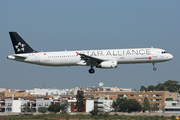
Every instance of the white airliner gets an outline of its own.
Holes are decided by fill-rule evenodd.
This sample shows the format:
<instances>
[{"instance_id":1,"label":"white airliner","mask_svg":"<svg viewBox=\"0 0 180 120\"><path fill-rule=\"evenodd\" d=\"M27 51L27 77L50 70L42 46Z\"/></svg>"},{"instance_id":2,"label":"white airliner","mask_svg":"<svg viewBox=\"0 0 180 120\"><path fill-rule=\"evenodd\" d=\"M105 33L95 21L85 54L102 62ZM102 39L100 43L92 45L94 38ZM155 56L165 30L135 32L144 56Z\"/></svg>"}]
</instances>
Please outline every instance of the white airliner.
<instances>
[{"instance_id":1,"label":"white airliner","mask_svg":"<svg viewBox=\"0 0 180 120\"><path fill-rule=\"evenodd\" d=\"M153 65L153 69L154 71L158 70L155 67L155 63L160 62L164 62L173 59L173 56L165 51L165 50L157 48L144 48L124 49L114 49L94 50L73 51L67 51L47 52L38 52L32 49L16 32L9 32L12 42L14 48L15 54L11 55L10 55L6 58L13 60L34 64L48 66L90 66L89 73L92 73L91 74L95 72L94 67L98 68L102 68L106 69L115 68L117 67L117 64L126 64L147 63L152 63Z\"/></svg>"}]
</instances>

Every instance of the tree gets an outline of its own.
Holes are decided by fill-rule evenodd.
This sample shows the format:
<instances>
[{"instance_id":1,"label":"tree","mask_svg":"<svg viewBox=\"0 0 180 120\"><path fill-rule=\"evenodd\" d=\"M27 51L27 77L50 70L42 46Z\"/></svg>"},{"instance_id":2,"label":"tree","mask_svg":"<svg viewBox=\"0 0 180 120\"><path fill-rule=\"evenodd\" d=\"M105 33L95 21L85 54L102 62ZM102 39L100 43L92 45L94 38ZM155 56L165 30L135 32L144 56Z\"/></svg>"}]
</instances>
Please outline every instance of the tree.
<instances>
[{"instance_id":1,"label":"tree","mask_svg":"<svg viewBox=\"0 0 180 120\"><path fill-rule=\"evenodd\" d=\"M152 85L151 85L149 86L148 87L148 91L155 91L156 89L156 87Z\"/></svg>"},{"instance_id":2,"label":"tree","mask_svg":"<svg viewBox=\"0 0 180 120\"><path fill-rule=\"evenodd\" d=\"M178 81L169 80L167 81L163 82L165 83L160 83L156 86L150 85L151 86L147 86L149 87L147 88L143 86L142 85L140 91L166 91L175 92L179 92L180 94L180 85Z\"/></svg>"},{"instance_id":3,"label":"tree","mask_svg":"<svg viewBox=\"0 0 180 120\"><path fill-rule=\"evenodd\" d=\"M144 91L147 92L147 88L145 86L141 86L141 87L140 91Z\"/></svg>"},{"instance_id":4,"label":"tree","mask_svg":"<svg viewBox=\"0 0 180 120\"><path fill-rule=\"evenodd\" d=\"M27 104L22 105L25 107L22 108L22 112L27 113L25 112L29 112L29 108Z\"/></svg>"},{"instance_id":5,"label":"tree","mask_svg":"<svg viewBox=\"0 0 180 120\"><path fill-rule=\"evenodd\" d=\"M123 95L118 95L117 99L113 101L112 106L111 104L112 109L113 107L116 113L118 110L118 112L122 111L121 108L122 103L127 100L127 99L122 96Z\"/></svg>"},{"instance_id":6,"label":"tree","mask_svg":"<svg viewBox=\"0 0 180 120\"><path fill-rule=\"evenodd\" d=\"M85 107L84 103L86 100L85 101L83 94L84 96L84 92L83 91L79 91L78 89L76 97L77 101L76 102L76 106L74 107L76 107L78 112L82 112L85 111Z\"/></svg>"},{"instance_id":7,"label":"tree","mask_svg":"<svg viewBox=\"0 0 180 120\"><path fill-rule=\"evenodd\" d=\"M66 114L66 110L69 105L68 101L66 100L62 100L62 102L60 106L60 112L61 110L63 115L64 111Z\"/></svg>"},{"instance_id":8,"label":"tree","mask_svg":"<svg viewBox=\"0 0 180 120\"><path fill-rule=\"evenodd\" d=\"M99 112L98 107L97 105L94 105L94 109L91 111L90 112L91 115L98 115Z\"/></svg>"},{"instance_id":9,"label":"tree","mask_svg":"<svg viewBox=\"0 0 180 120\"><path fill-rule=\"evenodd\" d=\"M152 110L155 111L159 110L158 109L158 107L156 103L153 105L153 106Z\"/></svg>"},{"instance_id":10,"label":"tree","mask_svg":"<svg viewBox=\"0 0 180 120\"><path fill-rule=\"evenodd\" d=\"M142 109L142 107L138 101L130 99L129 99L125 101L124 101L121 106L122 111L128 112L132 112L141 111Z\"/></svg>"},{"instance_id":11,"label":"tree","mask_svg":"<svg viewBox=\"0 0 180 120\"><path fill-rule=\"evenodd\" d=\"M38 112L43 113L43 114L47 112L49 110L45 107L39 107L38 110Z\"/></svg>"},{"instance_id":12,"label":"tree","mask_svg":"<svg viewBox=\"0 0 180 120\"><path fill-rule=\"evenodd\" d=\"M113 102L111 106L113 109L114 107L114 111L117 112L119 107L116 101L114 99Z\"/></svg>"},{"instance_id":13,"label":"tree","mask_svg":"<svg viewBox=\"0 0 180 120\"><path fill-rule=\"evenodd\" d=\"M56 113L60 111L60 104L53 104L48 107L48 111Z\"/></svg>"},{"instance_id":14,"label":"tree","mask_svg":"<svg viewBox=\"0 0 180 120\"><path fill-rule=\"evenodd\" d=\"M150 104L147 97L144 98L143 107L143 112L147 111L148 110L149 112L150 108Z\"/></svg>"},{"instance_id":15,"label":"tree","mask_svg":"<svg viewBox=\"0 0 180 120\"><path fill-rule=\"evenodd\" d=\"M171 92L177 92L180 88L179 82L177 81L169 80L165 82L164 85L167 86L167 90Z\"/></svg>"}]
</instances>

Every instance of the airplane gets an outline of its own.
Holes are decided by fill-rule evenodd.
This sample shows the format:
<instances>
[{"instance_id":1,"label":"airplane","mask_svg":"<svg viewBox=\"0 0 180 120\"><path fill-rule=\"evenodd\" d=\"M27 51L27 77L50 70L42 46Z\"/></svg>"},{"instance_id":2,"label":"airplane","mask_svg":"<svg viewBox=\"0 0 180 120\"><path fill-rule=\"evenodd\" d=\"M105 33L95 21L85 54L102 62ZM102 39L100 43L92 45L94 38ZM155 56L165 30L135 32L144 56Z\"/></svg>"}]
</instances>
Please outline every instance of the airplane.
<instances>
[{"instance_id":1,"label":"airplane","mask_svg":"<svg viewBox=\"0 0 180 120\"><path fill-rule=\"evenodd\" d=\"M153 65L153 70L155 71L158 69L155 67L155 63L168 61L174 58L172 57L174 56L162 49L156 48L150 47L152 48L144 48L124 49L114 49L94 50L70 51L64 50L66 51L46 52L40 52L36 51L29 46L18 34L17 32L9 32L15 53L6 57L9 59L27 63L46 66L90 66L89 73L92 74L95 72L94 67L99 68L106 69L117 68L118 63L119 64L129 64L148 63L152 63Z\"/></svg>"}]
</instances>

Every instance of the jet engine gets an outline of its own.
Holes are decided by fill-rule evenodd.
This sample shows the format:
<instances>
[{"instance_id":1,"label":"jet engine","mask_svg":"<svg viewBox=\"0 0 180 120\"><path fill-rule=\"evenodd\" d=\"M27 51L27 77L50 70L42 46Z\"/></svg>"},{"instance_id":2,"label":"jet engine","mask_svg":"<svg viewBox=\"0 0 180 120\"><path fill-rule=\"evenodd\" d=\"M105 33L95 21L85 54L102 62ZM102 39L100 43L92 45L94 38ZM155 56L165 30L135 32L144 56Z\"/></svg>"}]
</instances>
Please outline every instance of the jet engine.
<instances>
[{"instance_id":1,"label":"jet engine","mask_svg":"<svg viewBox=\"0 0 180 120\"><path fill-rule=\"evenodd\" d=\"M108 69L115 68L117 67L117 61L105 61L100 63L95 67L100 68Z\"/></svg>"}]
</instances>

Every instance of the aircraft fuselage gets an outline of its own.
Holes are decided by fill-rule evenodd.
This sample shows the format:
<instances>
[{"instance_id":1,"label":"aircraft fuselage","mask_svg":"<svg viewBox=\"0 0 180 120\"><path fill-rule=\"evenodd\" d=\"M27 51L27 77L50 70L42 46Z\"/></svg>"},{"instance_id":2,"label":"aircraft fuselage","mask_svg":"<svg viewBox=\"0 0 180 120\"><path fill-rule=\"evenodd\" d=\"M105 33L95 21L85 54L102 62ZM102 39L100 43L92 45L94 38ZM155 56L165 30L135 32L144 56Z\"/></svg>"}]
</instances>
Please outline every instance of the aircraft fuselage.
<instances>
[{"instance_id":1,"label":"aircraft fuselage","mask_svg":"<svg viewBox=\"0 0 180 120\"><path fill-rule=\"evenodd\" d=\"M16 60L18 61L30 63L39 65L52 66L77 66L81 65L82 66L86 65L82 59L81 61L81 56L76 53L82 53L87 55L90 56L105 60L113 60L117 61L118 64L127 64L146 63L151 63L164 62L172 59L173 57L172 55L168 53L164 53L165 50L156 48L139 48L137 49L118 49L98 50L93 50L73 51L69 51L49 52L45 52L31 53L27 53L12 55L8 56L8 59ZM16 57L16 55L21 56L25 56L23 57ZM26 57L25 59L23 58Z\"/></svg>"}]
</instances>

